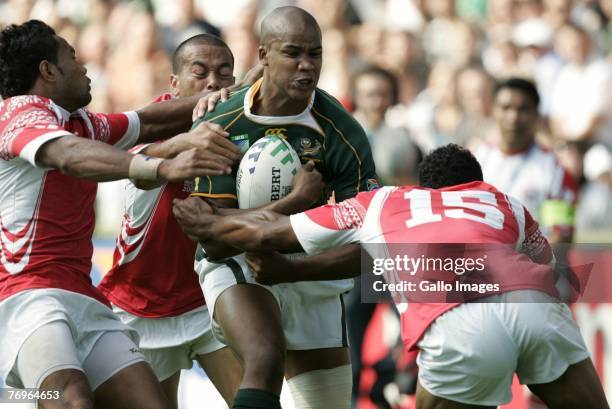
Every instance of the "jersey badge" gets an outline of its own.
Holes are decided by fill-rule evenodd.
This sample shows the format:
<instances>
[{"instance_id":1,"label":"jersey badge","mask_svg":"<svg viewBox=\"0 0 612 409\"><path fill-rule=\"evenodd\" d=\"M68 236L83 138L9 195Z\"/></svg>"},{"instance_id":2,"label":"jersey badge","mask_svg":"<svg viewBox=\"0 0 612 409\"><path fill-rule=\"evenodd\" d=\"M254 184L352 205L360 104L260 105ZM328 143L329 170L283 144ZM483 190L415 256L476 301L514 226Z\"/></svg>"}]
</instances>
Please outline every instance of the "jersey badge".
<instances>
[{"instance_id":1,"label":"jersey badge","mask_svg":"<svg viewBox=\"0 0 612 409\"><path fill-rule=\"evenodd\" d=\"M249 138L248 134L242 134L240 135L230 136L230 141L232 141L240 150L241 154L244 154L248 149L250 144L249 142Z\"/></svg>"},{"instance_id":2,"label":"jersey badge","mask_svg":"<svg viewBox=\"0 0 612 409\"><path fill-rule=\"evenodd\" d=\"M319 141L315 140L314 141L306 137L300 138L300 143L301 151L297 153L301 156L318 156L322 146Z\"/></svg>"}]
</instances>

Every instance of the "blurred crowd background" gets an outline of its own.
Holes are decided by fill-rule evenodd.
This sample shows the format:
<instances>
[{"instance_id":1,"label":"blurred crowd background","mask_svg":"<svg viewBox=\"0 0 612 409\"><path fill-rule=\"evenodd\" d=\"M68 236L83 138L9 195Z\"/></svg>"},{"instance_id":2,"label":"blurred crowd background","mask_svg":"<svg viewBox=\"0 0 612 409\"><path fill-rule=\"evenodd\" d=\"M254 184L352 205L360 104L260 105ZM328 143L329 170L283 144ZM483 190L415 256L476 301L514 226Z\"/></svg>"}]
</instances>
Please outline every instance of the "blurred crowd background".
<instances>
[{"instance_id":1,"label":"blurred crowd background","mask_svg":"<svg viewBox=\"0 0 612 409\"><path fill-rule=\"evenodd\" d=\"M581 193L577 215L577 240L612 240L612 235L600 233L612 229L611 159L612 137L612 0L223 0L0 0L0 26L36 18L43 20L76 47L78 57L85 62L92 81L92 111L109 112L142 107L168 88L171 52L183 39L202 31L222 36L236 55L236 78L240 78L257 60L259 20L274 7L292 4L305 8L315 16L323 29L324 61L319 86L337 97L364 126L372 144L380 178L387 183L410 183L418 156L448 141L471 147L498 138L492 111L494 81L514 75L534 79L541 96L538 142L555 152L580 185ZM117 213L122 213L116 187L101 188L100 232L112 235L118 226Z\"/></svg>"},{"instance_id":2,"label":"blurred crowd background","mask_svg":"<svg viewBox=\"0 0 612 409\"><path fill-rule=\"evenodd\" d=\"M493 110L495 81L514 76L533 79L541 96L537 142L553 152L580 185L574 241L612 243L612 0L183 0L0 0L0 27L34 18L47 22L77 50L77 57L85 62L92 81L91 111L112 112L135 109L147 104L168 89L172 52L181 41L203 31L221 36L235 53L235 75L239 80L257 60L259 20L275 7L294 4L311 12L321 25L323 37L323 66L319 86L338 98L363 126L372 145L379 177L384 184L414 184L417 162L431 149L451 141L475 149L482 143L495 144L499 137ZM100 184L97 235L109 240L101 246L103 259L93 261L102 274L109 265L113 244L123 216L123 188L121 183Z\"/></svg>"}]
</instances>

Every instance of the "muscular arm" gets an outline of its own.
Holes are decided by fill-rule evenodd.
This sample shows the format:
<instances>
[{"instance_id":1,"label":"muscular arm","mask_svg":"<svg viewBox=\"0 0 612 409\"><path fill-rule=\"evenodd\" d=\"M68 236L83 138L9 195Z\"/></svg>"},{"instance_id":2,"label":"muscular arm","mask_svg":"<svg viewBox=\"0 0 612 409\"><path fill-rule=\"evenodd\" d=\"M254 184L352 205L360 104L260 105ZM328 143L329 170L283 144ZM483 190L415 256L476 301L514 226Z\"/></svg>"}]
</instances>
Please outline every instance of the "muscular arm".
<instances>
[{"instance_id":1,"label":"muscular arm","mask_svg":"<svg viewBox=\"0 0 612 409\"><path fill-rule=\"evenodd\" d=\"M188 131L192 124L192 112L201 95L174 99L173 100L156 103L151 104L137 111L140 121L140 135L137 143L146 143L169 138L182 132Z\"/></svg>"},{"instance_id":2,"label":"muscular arm","mask_svg":"<svg viewBox=\"0 0 612 409\"><path fill-rule=\"evenodd\" d=\"M80 178L84 178L96 181L110 181L129 177L129 167L133 155L104 143L81 138L71 135L67 135L44 143L36 153L36 161L46 167L57 169L64 174ZM189 179L198 174L205 174L211 172L211 163L206 160L202 153L195 150L184 152L175 159L163 160L158 169L158 175L161 180L175 181Z\"/></svg>"},{"instance_id":3,"label":"muscular arm","mask_svg":"<svg viewBox=\"0 0 612 409\"><path fill-rule=\"evenodd\" d=\"M207 215L203 217L209 219L207 223L209 227L207 236L213 238L217 241L247 252L278 250L283 251L302 251L302 248L293 231L288 216L267 210L246 211L241 214L229 216Z\"/></svg>"},{"instance_id":4,"label":"muscular arm","mask_svg":"<svg viewBox=\"0 0 612 409\"><path fill-rule=\"evenodd\" d=\"M358 276L361 271L361 250L359 244L353 244L347 246L335 248L320 254L296 259L290 259L276 252L251 254L247 254L247 262L258 282L270 285L285 282L310 281L333 280L350 278Z\"/></svg>"},{"instance_id":5,"label":"muscular arm","mask_svg":"<svg viewBox=\"0 0 612 409\"><path fill-rule=\"evenodd\" d=\"M208 240L200 242L210 260L219 260L242 253L244 251L238 246L233 246L221 240L214 235ZM272 202L258 210L273 212L280 215L290 215L307 209L310 203L302 201L299 197L290 194L286 197L277 201ZM215 210L219 216L230 216L245 215L253 212L253 210L241 209L236 208L236 201L228 199L217 199L212 202L218 206Z\"/></svg>"}]
</instances>

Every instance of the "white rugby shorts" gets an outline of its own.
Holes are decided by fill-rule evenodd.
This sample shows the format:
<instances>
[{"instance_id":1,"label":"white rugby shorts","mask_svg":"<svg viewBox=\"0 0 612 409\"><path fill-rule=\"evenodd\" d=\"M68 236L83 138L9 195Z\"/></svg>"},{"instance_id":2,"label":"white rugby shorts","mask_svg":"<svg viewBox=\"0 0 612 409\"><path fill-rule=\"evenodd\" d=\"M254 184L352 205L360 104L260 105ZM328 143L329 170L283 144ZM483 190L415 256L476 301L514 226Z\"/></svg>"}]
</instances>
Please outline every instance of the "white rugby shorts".
<instances>
[{"instance_id":1,"label":"white rugby shorts","mask_svg":"<svg viewBox=\"0 0 612 409\"><path fill-rule=\"evenodd\" d=\"M244 255L240 255L219 263L214 263L204 260L197 263L196 268L212 321L212 329L214 334L220 341L224 341L222 330L218 323L214 320L214 310L216 301L223 291L233 286L246 283L261 286L267 290L273 295L280 307L282 322L288 350L305 350L325 348L344 347L348 346L346 323L343 294L352 288L352 280L341 280L329 282L322 281L310 282L286 283L268 286L257 283L246 263Z\"/></svg>"},{"instance_id":2,"label":"white rugby shorts","mask_svg":"<svg viewBox=\"0 0 612 409\"><path fill-rule=\"evenodd\" d=\"M113 310L123 322L136 330L140 335L140 350L152 367L159 381L163 381L182 369L191 369L196 356L210 354L226 346L216 339L212 333L211 322L207 307L203 306L174 317L152 318L145 318L134 315L113 304Z\"/></svg>"},{"instance_id":3,"label":"white rugby shorts","mask_svg":"<svg viewBox=\"0 0 612 409\"><path fill-rule=\"evenodd\" d=\"M138 333L120 321L110 308L95 299L74 292L52 288L47 289L36 289L20 292L0 302L0 322L4 323L0 334L0 376L6 379L7 385L19 388L29 387L38 388L46 375L53 373L54 369L73 368L83 370L89 379L93 389L128 364L144 360L137 348L138 342ZM113 334L112 339L122 339L116 344L117 349L109 348L107 342L102 341L106 334ZM99 353L109 355L99 360L93 359L92 353L97 347ZM57 333L57 339L43 333L50 329L53 334ZM104 364L98 368L95 362Z\"/></svg>"},{"instance_id":4,"label":"white rugby shorts","mask_svg":"<svg viewBox=\"0 0 612 409\"><path fill-rule=\"evenodd\" d=\"M419 382L426 390L435 396L470 405L497 406L511 401L511 386L514 372L522 384L540 384L552 382L561 376L569 366L589 358L589 354L578 328L567 305L555 302L553 298L541 292L529 290L522 290L488 297L484 302L463 304L443 314L434 321L418 344L420 351L416 361L419 367ZM518 295L522 298L531 297L535 302L512 302Z\"/></svg>"}]
</instances>

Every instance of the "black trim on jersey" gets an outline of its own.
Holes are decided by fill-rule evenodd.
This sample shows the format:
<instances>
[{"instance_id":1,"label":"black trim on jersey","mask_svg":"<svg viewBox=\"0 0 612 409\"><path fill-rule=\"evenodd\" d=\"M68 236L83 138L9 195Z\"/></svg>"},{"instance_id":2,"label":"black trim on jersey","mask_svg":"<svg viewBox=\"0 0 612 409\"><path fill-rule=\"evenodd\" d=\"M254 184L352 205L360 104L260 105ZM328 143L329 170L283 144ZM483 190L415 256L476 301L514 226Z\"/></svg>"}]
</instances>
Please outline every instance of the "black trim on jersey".
<instances>
[{"instance_id":1,"label":"black trim on jersey","mask_svg":"<svg viewBox=\"0 0 612 409\"><path fill-rule=\"evenodd\" d=\"M348 344L347 331L346 312L345 305L343 297L343 293L339 295L341 306L342 312L341 316L342 336L342 345L343 347L347 347L350 345Z\"/></svg>"},{"instance_id":2,"label":"black trim on jersey","mask_svg":"<svg viewBox=\"0 0 612 409\"><path fill-rule=\"evenodd\" d=\"M231 269L234 276L237 282L237 284L241 284L246 283L246 279L242 270L241 266L233 259L228 259L223 261L223 263Z\"/></svg>"}]
</instances>

